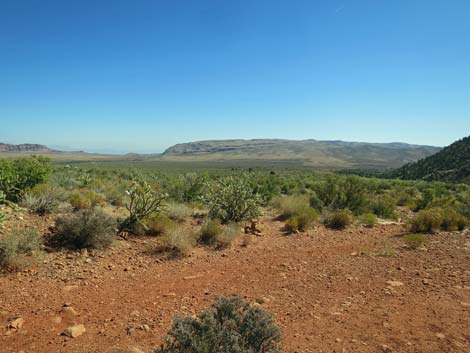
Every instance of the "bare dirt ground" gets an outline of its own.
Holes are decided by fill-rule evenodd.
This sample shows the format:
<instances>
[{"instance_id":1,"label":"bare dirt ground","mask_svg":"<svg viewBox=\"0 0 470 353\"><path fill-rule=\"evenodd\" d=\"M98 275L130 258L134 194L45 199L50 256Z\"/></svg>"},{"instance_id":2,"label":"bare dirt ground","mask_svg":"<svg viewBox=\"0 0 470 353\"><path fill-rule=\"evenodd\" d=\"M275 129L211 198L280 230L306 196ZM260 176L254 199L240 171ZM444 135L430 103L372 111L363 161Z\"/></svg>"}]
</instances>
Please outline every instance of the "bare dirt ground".
<instances>
[{"instance_id":1,"label":"bare dirt ground","mask_svg":"<svg viewBox=\"0 0 470 353\"><path fill-rule=\"evenodd\" d=\"M46 254L34 268L19 273L0 276L0 353L22 353L60 352L77 353L137 352L137 346L145 353L158 346L170 326L174 315L192 315L209 306L217 295L239 295L271 312L283 331L282 349L287 352L470 352L470 233L443 233L431 236L422 250L408 250L400 239L403 229L401 225L380 225L372 229L356 226L343 231L328 230L321 226L304 233L287 236L280 231L283 225L268 215L262 219L263 235L255 238L244 248L239 240L229 249L221 251L197 248L191 257L170 261L154 251L155 238L143 237L120 240L109 250L93 253L56 252ZM66 327L83 323L87 331L76 339L60 335ZM14 317L22 317L24 322L18 330L7 327ZM48 219L38 220L26 215L24 222L41 222L42 230L47 230ZM73 309L63 309L65 303Z\"/></svg>"}]
</instances>

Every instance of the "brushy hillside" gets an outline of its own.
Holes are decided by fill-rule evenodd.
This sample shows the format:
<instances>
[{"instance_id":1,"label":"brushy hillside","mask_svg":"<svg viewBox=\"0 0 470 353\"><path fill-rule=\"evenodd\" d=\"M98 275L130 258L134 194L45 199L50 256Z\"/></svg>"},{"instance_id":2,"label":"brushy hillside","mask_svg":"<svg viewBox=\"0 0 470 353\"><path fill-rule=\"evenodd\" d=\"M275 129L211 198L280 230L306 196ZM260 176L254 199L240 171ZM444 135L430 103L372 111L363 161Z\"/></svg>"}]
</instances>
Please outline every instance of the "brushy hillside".
<instances>
[{"instance_id":1,"label":"brushy hillside","mask_svg":"<svg viewBox=\"0 0 470 353\"><path fill-rule=\"evenodd\" d=\"M199 161L210 160L214 161L221 160L273 160L297 161L298 164L317 168L331 169L338 168L396 168L410 162L416 161L439 151L438 147L415 145L400 143L375 143L305 140L257 139L255 140L232 140L204 141L178 144L166 149L161 158L168 160L192 160Z\"/></svg>"},{"instance_id":2,"label":"brushy hillside","mask_svg":"<svg viewBox=\"0 0 470 353\"><path fill-rule=\"evenodd\" d=\"M457 182L470 182L470 136L457 141L433 155L413 163L408 164L392 172L392 176L402 179L410 179L435 180Z\"/></svg>"}]
</instances>

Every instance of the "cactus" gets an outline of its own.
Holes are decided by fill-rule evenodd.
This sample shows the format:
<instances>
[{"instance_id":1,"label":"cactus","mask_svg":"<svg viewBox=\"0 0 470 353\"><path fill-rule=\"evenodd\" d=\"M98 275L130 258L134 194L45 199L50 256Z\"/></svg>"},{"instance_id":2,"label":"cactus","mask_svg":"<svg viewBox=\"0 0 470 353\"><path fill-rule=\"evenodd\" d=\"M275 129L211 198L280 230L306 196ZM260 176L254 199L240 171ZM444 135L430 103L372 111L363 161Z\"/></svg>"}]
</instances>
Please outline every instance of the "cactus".
<instances>
[{"instance_id":1,"label":"cactus","mask_svg":"<svg viewBox=\"0 0 470 353\"><path fill-rule=\"evenodd\" d=\"M163 204L168 195L162 194L155 190L145 181L134 181L131 186L126 192L130 200L126 204L126 208L129 212L129 216L120 224L120 231L126 231L133 232L136 225L140 224L142 226L147 230L147 226L145 225L144 220L151 215L158 215L163 209Z\"/></svg>"},{"instance_id":2,"label":"cactus","mask_svg":"<svg viewBox=\"0 0 470 353\"><path fill-rule=\"evenodd\" d=\"M260 215L260 207L263 201L261 196L255 192L250 184L247 176L234 177L230 176L206 186L206 193L202 199L209 207L209 213L212 218L219 218L222 222L226 223L231 221L236 222L255 218Z\"/></svg>"}]
</instances>

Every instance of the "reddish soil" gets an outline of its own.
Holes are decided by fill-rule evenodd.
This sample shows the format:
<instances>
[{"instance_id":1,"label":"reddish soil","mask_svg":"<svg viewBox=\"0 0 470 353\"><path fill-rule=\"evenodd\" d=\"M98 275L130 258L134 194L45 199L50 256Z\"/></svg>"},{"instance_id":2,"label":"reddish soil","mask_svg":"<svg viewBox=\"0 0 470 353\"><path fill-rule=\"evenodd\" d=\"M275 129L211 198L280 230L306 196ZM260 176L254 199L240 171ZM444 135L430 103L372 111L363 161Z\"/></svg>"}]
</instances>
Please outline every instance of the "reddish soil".
<instances>
[{"instance_id":1,"label":"reddish soil","mask_svg":"<svg viewBox=\"0 0 470 353\"><path fill-rule=\"evenodd\" d=\"M35 268L18 273L2 275L0 281L0 353L80 352L85 353L127 352L128 347L139 347L145 352L158 345L169 328L174 315L192 315L209 306L217 295L237 294L252 302L257 302L272 313L283 330L282 352L470 352L470 233L443 233L429 237L424 249L408 250L399 236L404 231L401 225L381 225L371 229L355 226L344 231L327 230L321 225L306 233L285 236L281 230L283 224L267 216L262 220L263 236L254 238L246 248L238 241L229 249L221 251L197 248L191 257L177 260L164 259L164 255L153 252L155 238L141 237L117 241L114 247L106 251L86 254L67 252L48 253ZM79 337L69 338L61 335L65 328L75 323L83 323L87 331ZM7 329L8 320L20 316L25 322L18 330ZM66 303L73 307L77 314L63 312L62 307ZM36 222L48 222L25 216Z\"/></svg>"}]
</instances>

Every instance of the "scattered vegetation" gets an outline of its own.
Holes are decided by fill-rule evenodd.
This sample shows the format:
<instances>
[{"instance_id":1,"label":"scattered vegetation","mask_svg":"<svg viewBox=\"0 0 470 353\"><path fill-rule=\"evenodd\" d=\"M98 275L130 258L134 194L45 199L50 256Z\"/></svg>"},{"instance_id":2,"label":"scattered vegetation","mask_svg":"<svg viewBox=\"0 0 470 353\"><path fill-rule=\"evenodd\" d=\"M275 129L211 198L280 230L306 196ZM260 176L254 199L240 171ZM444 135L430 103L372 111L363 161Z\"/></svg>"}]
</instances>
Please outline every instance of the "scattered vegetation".
<instances>
[{"instance_id":1,"label":"scattered vegetation","mask_svg":"<svg viewBox=\"0 0 470 353\"><path fill-rule=\"evenodd\" d=\"M192 214L192 209L188 206L186 204L171 202L173 203L168 203L165 207L165 213L170 219L179 223L181 223L188 219Z\"/></svg>"},{"instance_id":2,"label":"scattered vegetation","mask_svg":"<svg viewBox=\"0 0 470 353\"><path fill-rule=\"evenodd\" d=\"M47 158L39 156L34 156L32 157L22 158L14 160L0 160L0 191L5 195L5 199L12 202L18 202L24 193L34 187L34 186L45 182L50 174L51 167Z\"/></svg>"},{"instance_id":3,"label":"scattered vegetation","mask_svg":"<svg viewBox=\"0 0 470 353\"><path fill-rule=\"evenodd\" d=\"M419 211L418 214L409 221L410 231L414 233L433 233L439 230L453 231L462 230L466 227L468 222L466 218L454 210L450 209L433 208L433 209Z\"/></svg>"},{"instance_id":4,"label":"scattered vegetation","mask_svg":"<svg viewBox=\"0 0 470 353\"><path fill-rule=\"evenodd\" d=\"M20 270L28 266L34 261L41 250L42 242L41 236L37 230L31 229L26 229L24 230L16 230L0 239L0 267L5 270Z\"/></svg>"},{"instance_id":5,"label":"scattered vegetation","mask_svg":"<svg viewBox=\"0 0 470 353\"><path fill-rule=\"evenodd\" d=\"M112 244L116 231L116 220L99 209L90 209L88 210L82 210L76 213L58 217L55 226L55 235L52 242L64 247L79 249L86 248L93 248L100 249L108 247Z\"/></svg>"},{"instance_id":6,"label":"scattered vegetation","mask_svg":"<svg viewBox=\"0 0 470 353\"><path fill-rule=\"evenodd\" d=\"M178 317L174 319L172 327L167 338L160 348L156 349L153 353L203 353L214 352L237 353L280 353L280 342L281 332L274 322L271 315L259 307L251 306L239 297L219 297L213 305L196 318L190 317Z\"/></svg>"}]
</instances>

